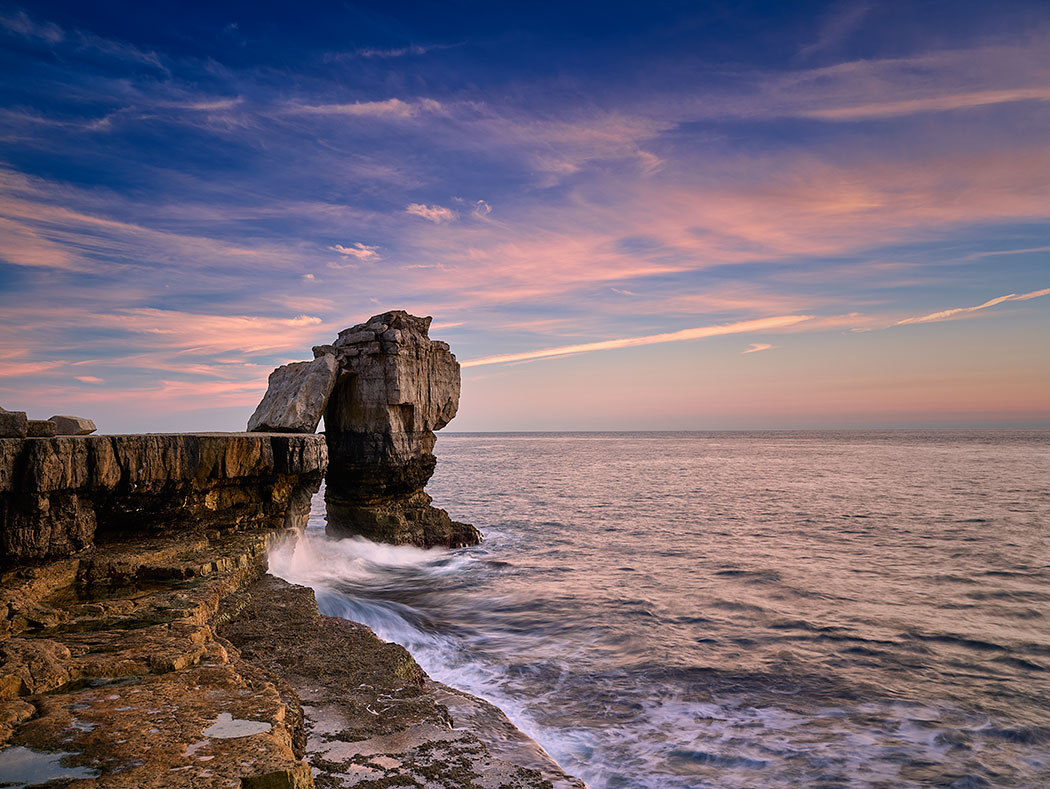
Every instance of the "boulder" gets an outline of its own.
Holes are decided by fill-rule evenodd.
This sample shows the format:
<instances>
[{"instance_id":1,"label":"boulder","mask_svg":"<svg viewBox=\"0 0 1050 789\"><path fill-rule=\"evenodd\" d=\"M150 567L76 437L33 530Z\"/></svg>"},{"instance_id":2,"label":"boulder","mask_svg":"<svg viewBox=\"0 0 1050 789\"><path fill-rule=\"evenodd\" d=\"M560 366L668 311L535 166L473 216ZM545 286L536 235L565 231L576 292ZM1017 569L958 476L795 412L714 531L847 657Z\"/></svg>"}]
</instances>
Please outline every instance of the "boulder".
<instances>
[{"instance_id":1,"label":"boulder","mask_svg":"<svg viewBox=\"0 0 1050 789\"><path fill-rule=\"evenodd\" d=\"M54 415L48 420L57 424L57 435L88 435L95 432L97 428L93 420L82 417L66 415Z\"/></svg>"},{"instance_id":2,"label":"boulder","mask_svg":"<svg viewBox=\"0 0 1050 789\"><path fill-rule=\"evenodd\" d=\"M27 430L26 435L29 437L50 437L58 435L58 425L54 422L50 420L27 420Z\"/></svg>"},{"instance_id":3,"label":"boulder","mask_svg":"<svg viewBox=\"0 0 1050 789\"><path fill-rule=\"evenodd\" d=\"M249 432L275 432L314 433L323 414L336 380L339 363L334 355L324 354L311 361L294 363L277 368L269 376L267 392L249 421L247 428Z\"/></svg>"},{"instance_id":4,"label":"boulder","mask_svg":"<svg viewBox=\"0 0 1050 789\"><path fill-rule=\"evenodd\" d=\"M0 408L0 438L19 438L27 436L28 424L27 416L25 412L11 412Z\"/></svg>"}]
</instances>

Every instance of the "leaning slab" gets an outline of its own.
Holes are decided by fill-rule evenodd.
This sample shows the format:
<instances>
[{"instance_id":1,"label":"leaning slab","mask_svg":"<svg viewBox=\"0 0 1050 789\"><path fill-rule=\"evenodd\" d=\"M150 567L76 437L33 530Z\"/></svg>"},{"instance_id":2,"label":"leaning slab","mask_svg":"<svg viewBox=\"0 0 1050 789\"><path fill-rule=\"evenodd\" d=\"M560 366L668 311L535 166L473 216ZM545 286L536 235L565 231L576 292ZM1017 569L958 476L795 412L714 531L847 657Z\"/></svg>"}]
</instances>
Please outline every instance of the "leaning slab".
<instances>
[{"instance_id":1,"label":"leaning slab","mask_svg":"<svg viewBox=\"0 0 1050 789\"><path fill-rule=\"evenodd\" d=\"M337 377L338 363L333 355L323 355L310 362L300 362L282 366L274 370L269 377L267 392L246 426L249 432L274 432L314 433L326 407Z\"/></svg>"}]
</instances>

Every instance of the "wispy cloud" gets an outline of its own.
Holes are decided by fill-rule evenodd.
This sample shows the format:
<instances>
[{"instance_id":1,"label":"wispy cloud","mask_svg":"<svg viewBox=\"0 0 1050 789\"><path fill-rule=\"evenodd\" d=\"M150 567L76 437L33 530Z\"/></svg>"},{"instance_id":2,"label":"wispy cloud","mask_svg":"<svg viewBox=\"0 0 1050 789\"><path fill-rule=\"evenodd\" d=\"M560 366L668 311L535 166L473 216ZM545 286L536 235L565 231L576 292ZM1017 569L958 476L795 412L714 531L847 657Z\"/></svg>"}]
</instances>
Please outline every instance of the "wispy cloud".
<instances>
[{"instance_id":1,"label":"wispy cloud","mask_svg":"<svg viewBox=\"0 0 1050 789\"><path fill-rule=\"evenodd\" d=\"M830 12L819 26L816 38L813 42L801 48L798 53L799 58L807 58L819 53L839 46L859 28L870 10L870 2L841 2L833 6Z\"/></svg>"},{"instance_id":2,"label":"wispy cloud","mask_svg":"<svg viewBox=\"0 0 1050 789\"><path fill-rule=\"evenodd\" d=\"M294 104L289 106L288 112L312 115L337 115L402 120L414 118L424 113L438 113L443 111L443 105L436 100L425 98L407 102L396 97L384 100L347 103L314 105L306 104Z\"/></svg>"},{"instance_id":3,"label":"wispy cloud","mask_svg":"<svg viewBox=\"0 0 1050 789\"><path fill-rule=\"evenodd\" d=\"M943 321L962 314L971 313L993 307L1006 302L1023 301L1050 295L1050 288L1022 294L1010 294L994 298L975 306L955 308L940 311L922 316L909 318L896 322L895 326Z\"/></svg>"},{"instance_id":4,"label":"wispy cloud","mask_svg":"<svg viewBox=\"0 0 1050 789\"><path fill-rule=\"evenodd\" d=\"M411 55L417 56L425 54L438 47L433 46L412 45L403 47L386 49L366 48L357 50L352 54L362 58L396 58Z\"/></svg>"},{"instance_id":5,"label":"wispy cloud","mask_svg":"<svg viewBox=\"0 0 1050 789\"><path fill-rule=\"evenodd\" d=\"M515 353L492 356L460 363L462 367L468 367L524 361L578 354L596 351L699 339L730 334L766 331L784 328L809 320L813 316L799 315L789 315L745 321L729 324L691 328L675 332L637 337L614 339Z\"/></svg>"},{"instance_id":6,"label":"wispy cloud","mask_svg":"<svg viewBox=\"0 0 1050 789\"><path fill-rule=\"evenodd\" d=\"M1037 87L979 91L926 97L896 101L878 102L868 104L807 110L799 113L806 117L836 121L847 121L882 118L920 113L947 111L1021 101L1050 101L1050 87Z\"/></svg>"},{"instance_id":7,"label":"wispy cloud","mask_svg":"<svg viewBox=\"0 0 1050 789\"><path fill-rule=\"evenodd\" d=\"M757 343L751 343L749 348L741 352L744 354L748 354L768 350L774 348L773 344Z\"/></svg>"},{"instance_id":8,"label":"wispy cloud","mask_svg":"<svg viewBox=\"0 0 1050 789\"><path fill-rule=\"evenodd\" d=\"M342 255L356 258L360 260L376 260L380 259L377 246L370 246L366 245L361 242L356 242L349 247L337 244L329 248Z\"/></svg>"},{"instance_id":9,"label":"wispy cloud","mask_svg":"<svg viewBox=\"0 0 1050 789\"><path fill-rule=\"evenodd\" d=\"M418 216L436 224L452 221L457 218L457 213L449 208L436 205L429 206L424 204L416 203L412 203L407 206L405 210L407 213Z\"/></svg>"},{"instance_id":10,"label":"wispy cloud","mask_svg":"<svg viewBox=\"0 0 1050 789\"><path fill-rule=\"evenodd\" d=\"M48 22L42 23L36 22L23 11L12 14L0 14L0 26L12 33L28 38L36 38L51 43L57 43L65 39L65 34L61 27L53 23Z\"/></svg>"},{"instance_id":11,"label":"wispy cloud","mask_svg":"<svg viewBox=\"0 0 1050 789\"><path fill-rule=\"evenodd\" d=\"M149 65L167 73L167 69L155 52L141 49L123 41L101 37L92 33L80 30L66 30L52 22L42 22L34 19L23 11L12 14L0 14L0 27L11 33L27 39L39 41L50 47L75 53L84 52L93 52L117 60L131 61Z\"/></svg>"}]
</instances>

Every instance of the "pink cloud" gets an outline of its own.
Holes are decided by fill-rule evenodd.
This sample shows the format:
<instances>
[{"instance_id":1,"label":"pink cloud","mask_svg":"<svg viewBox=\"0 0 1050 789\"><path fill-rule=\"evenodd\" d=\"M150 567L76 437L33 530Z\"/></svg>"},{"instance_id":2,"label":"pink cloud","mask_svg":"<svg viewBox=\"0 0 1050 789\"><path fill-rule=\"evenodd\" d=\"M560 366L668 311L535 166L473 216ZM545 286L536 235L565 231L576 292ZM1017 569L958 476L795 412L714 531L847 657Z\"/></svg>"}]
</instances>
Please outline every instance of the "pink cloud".
<instances>
[{"instance_id":1,"label":"pink cloud","mask_svg":"<svg viewBox=\"0 0 1050 789\"><path fill-rule=\"evenodd\" d=\"M812 316L798 315L789 315L745 321L725 325L698 327L667 333L637 337L613 339L524 352L498 355L462 362L461 366L465 368L485 365L534 360L596 351L682 341L739 333L766 331L783 328L809 320Z\"/></svg>"},{"instance_id":2,"label":"pink cloud","mask_svg":"<svg viewBox=\"0 0 1050 789\"><path fill-rule=\"evenodd\" d=\"M862 119L883 118L917 113L954 110L1021 101L1050 101L1050 87L1037 87L978 91L927 97L840 107L815 109L802 112L803 116L827 120L849 121Z\"/></svg>"},{"instance_id":3,"label":"pink cloud","mask_svg":"<svg viewBox=\"0 0 1050 789\"><path fill-rule=\"evenodd\" d=\"M922 316L904 319L896 322L893 326L943 321L957 316L971 313L990 308L1006 302L1017 301L1024 301L1050 295L1050 288L1018 295L1010 294L994 298L975 306L955 308L940 311Z\"/></svg>"},{"instance_id":4,"label":"pink cloud","mask_svg":"<svg viewBox=\"0 0 1050 789\"><path fill-rule=\"evenodd\" d=\"M287 111L294 113L312 115L340 115L383 119L406 120L416 117L423 113L438 113L444 110L440 102L427 98L409 102L396 98L386 100L322 105L291 105Z\"/></svg>"},{"instance_id":5,"label":"pink cloud","mask_svg":"<svg viewBox=\"0 0 1050 789\"><path fill-rule=\"evenodd\" d=\"M754 353L771 349L775 347L774 345L763 343L751 343L749 348L741 353L746 354Z\"/></svg>"},{"instance_id":6,"label":"pink cloud","mask_svg":"<svg viewBox=\"0 0 1050 789\"><path fill-rule=\"evenodd\" d=\"M342 255L356 258L360 260L379 259L378 247L365 245L361 242L356 242L349 247L337 244L329 248Z\"/></svg>"},{"instance_id":7,"label":"pink cloud","mask_svg":"<svg viewBox=\"0 0 1050 789\"><path fill-rule=\"evenodd\" d=\"M407 206L405 211L410 214L415 215L434 223L449 222L457 218L457 213L449 208L436 205L430 206L417 203L412 203Z\"/></svg>"}]
</instances>

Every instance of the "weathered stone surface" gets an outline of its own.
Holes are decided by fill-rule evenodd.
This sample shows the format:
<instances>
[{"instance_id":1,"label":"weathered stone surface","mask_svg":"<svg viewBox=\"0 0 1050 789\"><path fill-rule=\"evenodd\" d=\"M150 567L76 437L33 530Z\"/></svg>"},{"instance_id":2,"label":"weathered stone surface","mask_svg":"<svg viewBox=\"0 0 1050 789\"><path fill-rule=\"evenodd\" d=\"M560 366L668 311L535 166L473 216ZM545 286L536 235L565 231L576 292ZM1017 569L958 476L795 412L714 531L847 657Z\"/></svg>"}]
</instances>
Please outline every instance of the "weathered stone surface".
<instances>
[{"instance_id":1,"label":"weathered stone surface","mask_svg":"<svg viewBox=\"0 0 1050 789\"><path fill-rule=\"evenodd\" d=\"M0 437L13 437L18 438L27 436L28 424L26 412L11 412L0 408Z\"/></svg>"},{"instance_id":2,"label":"weathered stone surface","mask_svg":"<svg viewBox=\"0 0 1050 789\"><path fill-rule=\"evenodd\" d=\"M482 537L473 526L453 522L445 512L431 506L431 499L422 490L435 469L435 431L445 426L457 413L460 390L460 366L446 344L431 340L428 335L431 319L415 317L403 311L391 311L341 332L335 344L341 372L324 414L329 453L329 469L326 479L326 498L329 530L336 534L361 534L375 540L424 546L458 546L478 543Z\"/></svg>"},{"instance_id":3,"label":"weathered stone surface","mask_svg":"<svg viewBox=\"0 0 1050 789\"><path fill-rule=\"evenodd\" d=\"M27 437L50 437L58 435L58 424L49 420L27 420Z\"/></svg>"},{"instance_id":4,"label":"weathered stone surface","mask_svg":"<svg viewBox=\"0 0 1050 789\"><path fill-rule=\"evenodd\" d=\"M226 601L264 573L266 552L275 532L225 533L204 536L178 535L97 545L70 559L3 572L0 584L0 745L71 753L64 763L98 780L73 785L144 787L313 786L308 767L301 760L305 738L300 702L286 684L242 659L238 652L213 634L216 625L236 615Z\"/></svg>"},{"instance_id":5,"label":"weathered stone surface","mask_svg":"<svg viewBox=\"0 0 1050 789\"><path fill-rule=\"evenodd\" d=\"M160 434L105 436L65 436L52 438L0 439L0 564L67 556L92 545L97 539L108 540L117 536L161 534L177 530L280 528L305 524L311 495L318 489L327 464L327 449L322 435L252 434Z\"/></svg>"},{"instance_id":6,"label":"weathered stone surface","mask_svg":"<svg viewBox=\"0 0 1050 789\"><path fill-rule=\"evenodd\" d=\"M93 420L87 418L67 415L54 415L48 419L57 425L57 435L88 435L95 432L97 428Z\"/></svg>"},{"instance_id":7,"label":"weathered stone surface","mask_svg":"<svg viewBox=\"0 0 1050 789\"><path fill-rule=\"evenodd\" d=\"M366 626L318 614L313 592L266 575L228 603L241 613L218 631L244 659L285 681L301 700L306 724L305 757L314 770L316 786L362 785L367 786L516 787L583 787L582 783L567 777L536 743L517 730L499 710L478 699L430 680L402 647L380 641ZM310 634L308 639L287 638L289 632Z\"/></svg>"},{"instance_id":8,"label":"weathered stone surface","mask_svg":"<svg viewBox=\"0 0 1050 789\"><path fill-rule=\"evenodd\" d=\"M468 787L581 787L491 705L431 681L403 648L380 640L365 626L319 614L313 592L264 574L267 551L280 536L273 531L215 531L205 534L181 533L100 543L70 558L0 572L0 745L69 754L63 763L95 778L67 784L128 789L143 787L277 787L304 789L350 785Z\"/></svg>"},{"instance_id":9,"label":"weathered stone surface","mask_svg":"<svg viewBox=\"0 0 1050 789\"><path fill-rule=\"evenodd\" d=\"M339 364L335 356L324 354L311 361L290 364L275 369L269 377L267 393L248 422L248 430L254 432L278 432L311 433L315 431L324 412L336 380Z\"/></svg>"}]
</instances>

